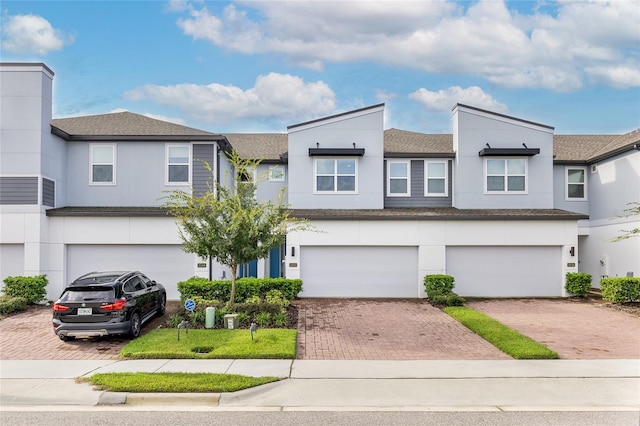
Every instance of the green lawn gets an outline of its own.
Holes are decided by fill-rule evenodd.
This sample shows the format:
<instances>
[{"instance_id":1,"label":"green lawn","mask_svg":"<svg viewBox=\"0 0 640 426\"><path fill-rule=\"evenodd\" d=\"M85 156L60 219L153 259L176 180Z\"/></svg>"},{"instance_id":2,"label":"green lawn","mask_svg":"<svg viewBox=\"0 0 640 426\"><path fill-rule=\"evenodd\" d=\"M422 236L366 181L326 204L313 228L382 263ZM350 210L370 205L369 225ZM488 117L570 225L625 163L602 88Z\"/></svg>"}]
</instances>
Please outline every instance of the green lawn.
<instances>
[{"instance_id":1,"label":"green lawn","mask_svg":"<svg viewBox=\"0 0 640 426\"><path fill-rule=\"evenodd\" d=\"M201 329L181 330L179 341L177 330L172 328L154 330L131 341L121 350L120 355L125 358L136 359L154 359L163 358L176 359L180 358L207 359L221 358L226 359L294 359L296 354L296 343L297 331L290 329L258 329L252 341L250 331L245 329Z\"/></svg>"},{"instance_id":2,"label":"green lawn","mask_svg":"<svg viewBox=\"0 0 640 426\"><path fill-rule=\"evenodd\" d=\"M89 382L101 390L106 390L115 392L164 393L176 393L233 392L281 380L275 377L263 377L257 378L238 375L207 373L97 373L90 377L79 380Z\"/></svg>"},{"instance_id":3,"label":"green lawn","mask_svg":"<svg viewBox=\"0 0 640 426\"><path fill-rule=\"evenodd\" d=\"M465 307L447 307L442 310L448 314L505 353L516 359L559 359L558 354L545 346L525 336L478 311Z\"/></svg>"}]
</instances>

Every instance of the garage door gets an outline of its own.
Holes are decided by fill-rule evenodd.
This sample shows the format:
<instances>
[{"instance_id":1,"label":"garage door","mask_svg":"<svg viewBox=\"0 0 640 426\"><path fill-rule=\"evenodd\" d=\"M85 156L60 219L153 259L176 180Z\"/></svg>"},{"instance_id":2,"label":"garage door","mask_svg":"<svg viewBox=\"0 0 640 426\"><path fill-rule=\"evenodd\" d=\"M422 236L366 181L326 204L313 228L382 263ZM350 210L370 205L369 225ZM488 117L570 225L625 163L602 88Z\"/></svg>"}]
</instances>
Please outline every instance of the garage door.
<instances>
[{"instance_id":1,"label":"garage door","mask_svg":"<svg viewBox=\"0 0 640 426\"><path fill-rule=\"evenodd\" d=\"M300 297L418 297L418 247L330 247L304 246L300 248L301 258L301 277L303 281L303 290Z\"/></svg>"},{"instance_id":2,"label":"garage door","mask_svg":"<svg viewBox=\"0 0 640 426\"><path fill-rule=\"evenodd\" d=\"M446 273L455 277L455 287L454 291L463 296L510 297L539 297L546 296L557 297L562 295L562 258L561 247L542 246L538 247L447 247L446 254Z\"/></svg>"},{"instance_id":3,"label":"garage door","mask_svg":"<svg viewBox=\"0 0 640 426\"><path fill-rule=\"evenodd\" d=\"M0 286L2 286L2 280L8 276L19 276L24 275L24 244L0 244Z\"/></svg>"},{"instance_id":4,"label":"garage door","mask_svg":"<svg viewBox=\"0 0 640 426\"><path fill-rule=\"evenodd\" d=\"M184 252L180 245L69 245L67 251L67 277L69 281L89 272L94 271L123 270L139 270L166 287L168 299L180 299L176 284L189 278L194 275L194 255Z\"/></svg>"}]
</instances>

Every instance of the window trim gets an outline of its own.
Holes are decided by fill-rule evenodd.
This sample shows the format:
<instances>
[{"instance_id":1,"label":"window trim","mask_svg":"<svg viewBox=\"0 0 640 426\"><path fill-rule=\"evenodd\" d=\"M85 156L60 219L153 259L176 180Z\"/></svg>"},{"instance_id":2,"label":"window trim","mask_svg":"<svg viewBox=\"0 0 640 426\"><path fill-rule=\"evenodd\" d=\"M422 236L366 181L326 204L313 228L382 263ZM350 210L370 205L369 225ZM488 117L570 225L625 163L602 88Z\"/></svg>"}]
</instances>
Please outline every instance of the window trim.
<instances>
[{"instance_id":1,"label":"window trim","mask_svg":"<svg viewBox=\"0 0 640 426\"><path fill-rule=\"evenodd\" d=\"M386 171L386 195L389 197L411 197L411 160L393 159L394 160L386 159L387 166ZM399 177L391 177L390 170L392 163L403 163L407 165L407 176L403 178ZM406 179L407 183L407 191L404 193L391 193L391 179Z\"/></svg>"},{"instance_id":2,"label":"window trim","mask_svg":"<svg viewBox=\"0 0 640 426\"><path fill-rule=\"evenodd\" d=\"M268 179L268 181L273 182L284 182L285 180L285 173L286 175L285 168L281 165L272 165L274 166L269 166ZM273 171L276 170L281 170L282 174L281 176L277 178L273 177Z\"/></svg>"},{"instance_id":3,"label":"window trim","mask_svg":"<svg viewBox=\"0 0 640 426\"><path fill-rule=\"evenodd\" d=\"M335 194L342 195L347 194L349 195L358 194L358 173L359 175L358 157L320 157L314 158L313 167L313 190L314 194L324 195L326 194L337 195ZM341 191L337 190L337 181L338 176L352 176L350 175L339 175L337 171L337 161L349 159L354 161L355 170L353 176L355 177L354 190L352 191ZM334 176L334 191L319 191L317 188L317 180L318 176L317 169L317 165L319 160L333 160L335 163L333 178ZM323 174L320 176L328 176L327 174Z\"/></svg>"},{"instance_id":4,"label":"window trim","mask_svg":"<svg viewBox=\"0 0 640 426\"><path fill-rule=\"evenodd\" d=\"M165 146L165 186L187 186L191 185L192 179L192 155L193 157L192 144L190 143L166 143ZM187 161L188 171L187 176L188 178L186 182L177 182L169 181L169 167L172 165L185 165L185 163L169 163L169 153L170 149L175 147L180 147L182 148L187 147L189 152L188 155L188 163Z\"/></svg>"},{"instance_id":5,"label":"window trim","mask_svg":"<svg viewBox=\"0 0 640 426\"><path fill-rule=\"evenodd\" d=\"M449 190L449 160L424 160L424 197L448 197L449 195L448 188ZM428 165L432 163L443 163L445 167L444 170L444 193L428 193L428 183L429 179L428 172Z\"/></svg>"},{"instance_id":6,"label":"window trim","mask_svg":"<svg viewBox=\"0 0 640 426\"><path fill-rule=\"evenodd\" d=\"M91 143L89 146L89 186L116 186L116 171L117 145L110 143ZM112 180L109 182L98 182L94 181L93 169L94 165L108 165L112 166ZM94 163L93 156L94 158L94 147L110 147L112 150L112 163Z\"/></svg>"},{"instance_id":7,"label":"window trim","mask_svg":"<svg viewBox=\"0 0 640 426\"><path fill-rule=\"evenodd\" d=\"M528 175L528 157L503 157L499 158L493 157L484 157L484 176L483 180L484 192L485 195L519 195L528 194L528 184L529 180ZM523 176L519 174L508 175L508 160L523 160L525 168L524 173L524 190L520 191L508 191L508 176ZM504 176L505 180L505 189L502 191L488 190L487 185L487 178L490 176ZM488 167L488 161L494 161L497 160L505 160L505 173L502 175L488 175L487 171Z\"/></svg>"},{"instance_id":8,"label":"window trim","mask_svg":"<svg viewBox=\"0 0 640 426\"><path fill-rule=\"evenodd\" d=\"M564 174L565 180L565 201L571 202L578 201L587 201L587 195L588 197L587 188L587 167L573 166L565 166L565 170ZM583 191L584 196L580 198L574 197L569 197L569 184L576 185L580 184L580 183L569 183L569 170L583 170L583 182L581 183L583 185Z\"/></svg>"}]
</instances>

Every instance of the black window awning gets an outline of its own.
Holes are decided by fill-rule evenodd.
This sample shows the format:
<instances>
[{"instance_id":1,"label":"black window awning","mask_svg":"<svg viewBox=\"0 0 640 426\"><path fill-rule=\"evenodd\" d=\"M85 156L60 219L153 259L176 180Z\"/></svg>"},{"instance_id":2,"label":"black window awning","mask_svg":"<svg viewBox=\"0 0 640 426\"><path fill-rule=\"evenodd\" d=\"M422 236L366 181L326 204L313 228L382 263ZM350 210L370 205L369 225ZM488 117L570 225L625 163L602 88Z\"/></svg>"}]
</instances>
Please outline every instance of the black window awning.
<instances>
[{"instance_id":1,"label":"black window awning","mask_svg":"<svg viewBox=\"0 0 640 426\"><path fill-rule=\"evenodd\" d=\"M309 156L363 156L365 152L365 148L309 148Z\"/></svg>"},{"instance_id":2,"label":"black window awning","mask_svg":"<svg viewBox=\"0 0 640 426\"><path fill-rule=\"evenodd\" d=\"M484 156L532 156L536 155L540 153L540 148L484 148L479 151L479 156L483 157Z\"/></svg>"}]
</instances>

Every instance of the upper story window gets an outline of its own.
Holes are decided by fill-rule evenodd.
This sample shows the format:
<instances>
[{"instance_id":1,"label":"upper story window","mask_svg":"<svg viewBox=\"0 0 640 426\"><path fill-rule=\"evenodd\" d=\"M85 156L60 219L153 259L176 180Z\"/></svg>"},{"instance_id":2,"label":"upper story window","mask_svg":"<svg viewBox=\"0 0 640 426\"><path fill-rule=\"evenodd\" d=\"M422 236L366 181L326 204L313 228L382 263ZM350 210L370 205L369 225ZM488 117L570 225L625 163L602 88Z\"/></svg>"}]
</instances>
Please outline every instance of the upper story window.
<instances>
[{"instance_id":1,"label":"upper story window","mask_svg":"<svg viewBox=\"0 0 640 426\"><path fill-rule=\"evenodd\" d=\"M485 161L485 193L526 193L527 189L527 160L524 158L505 158L497 159L488 157Z\"/></svg>"},{"instance_id":2,"label":"upper story window","mask_svg":"<svg viewBox=\"0 0 640 426\"><path fill-rule=\"evenodd\" d=\"M166 145L166 183L178 185L184 184L185 185L190 183L191 151L191 145L181 144L183 145Z\"/></svg>"},{"instance_id":3,"label":"upper story window","mask_svg":"<svg viewBox=\"0 0 640 426\"><path fill-rule=\"evenodd\" d=\"M269 169L268 181L272 181L281 182L285 180L285 174L284 167L280 166L281 165L277 165L275 166L271 166Z\"/></svg>"},{"instance_id":4,"label":"upper story window","mask_svg":"<svg viewBox=\"0 0 640 426\"><path fill-rule=\"evenodd\" d=\"M425 161L425 196L448 196L448 173L447 168L448 161Z\"/></svg>"},{"instance_id":5,"label":"upper story window","mask_svg":"<svg viewBox=\"0 0 640 426\"><path fill-rule=\"evenodd\" d=\"M95 185L113 185L116 183L115 176L116 176L115 169L116 146L112 144L90 144L90 184Z\"/></svg>"},{"instance_id":6,"label":"upper story window","mask_svg":"<svg viewBox=\"0 0 640 426\"><path fill-rule=\"evenodd\" d=\"M566 179L565 197L567 201L578 200L586 200L587 196L586 187L586 168L582 167L565 167Z\"/></svg>"},{"instance_id":7,"label":"upper story window","mask_svg":"<svg viewBox=\"0 0 640 426\"><path fill-rule=\"evenodd\" d=\"M410 183L410 161L403 161L387 160L387 196L410 196L411 192Z\"/></svg>"},{"instance_id":8,"label":"upper story window","mask_svg":"<svg viewBox=\"0 0 640 426\"><path fill-rule=\"evenodd\" d=\"M314 191L318 193L356 193L357 183L357 160L354 158L316 158L314 161L314 170L315 176Z\"/></svg>"}]
</instances>

